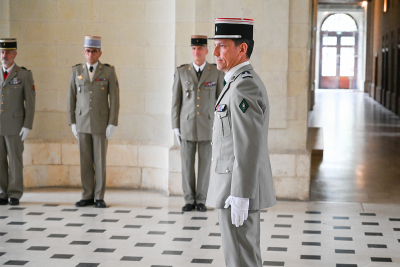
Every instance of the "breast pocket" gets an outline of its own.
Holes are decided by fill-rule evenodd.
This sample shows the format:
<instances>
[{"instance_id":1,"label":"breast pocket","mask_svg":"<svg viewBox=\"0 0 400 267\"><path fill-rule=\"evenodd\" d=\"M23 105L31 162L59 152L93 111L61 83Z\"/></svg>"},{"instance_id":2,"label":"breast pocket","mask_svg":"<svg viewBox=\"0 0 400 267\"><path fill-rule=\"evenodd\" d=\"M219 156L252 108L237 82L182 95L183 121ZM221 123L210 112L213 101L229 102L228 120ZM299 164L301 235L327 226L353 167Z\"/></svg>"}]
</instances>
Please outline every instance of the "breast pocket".
<instances>
[{"instance_id":1,"label":"breast pocket","mask_svg":"<svg viewBox=\"0 0 400 267\"><path fill-rule=\"evenodd\" d=\"M231 127L230 118L228 115L228 110L227 107L225 111L217 112L217 114L220 124L220 137L226 137L230 135L231 131Z\"/></svg>"}]
</instances>

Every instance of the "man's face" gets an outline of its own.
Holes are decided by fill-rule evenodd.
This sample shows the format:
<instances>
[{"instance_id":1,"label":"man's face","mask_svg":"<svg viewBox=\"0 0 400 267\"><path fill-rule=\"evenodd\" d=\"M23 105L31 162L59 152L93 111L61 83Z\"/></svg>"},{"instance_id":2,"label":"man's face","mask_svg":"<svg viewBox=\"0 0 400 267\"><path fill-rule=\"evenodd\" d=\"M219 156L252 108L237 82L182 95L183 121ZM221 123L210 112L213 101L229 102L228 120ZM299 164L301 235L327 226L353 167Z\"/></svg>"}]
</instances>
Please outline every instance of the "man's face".
<instances>
[{"instance_id":1,"label":"man's face","mask_svg":"<svg viewBox=\"0 0 400 267\"><path fill-rule=\"evenodd\" d=\"M14 60L17 54L16 50L1 50L1 61L3 65L7 67L11 66L14 62Z\"/></svg>"},{"instance_id":2,"label":"man's face","mask_svg":"<svg viewBox=\"0 0 400 267\"><path fill-rule=\"evenodd\" d=\"M236 47L234 41L230 39L216 39L215 42L215 46L213 54L216 58L216 62L218 70L220 70L226 73L232 68L237 65L238 65L238 62L242 59L243 55L241 52L240 46Z\"/></svg>"},{"instance_id":3,"label":"man's face","mask_svg":"<svg viewBox=\"0 0 400 267\"><path fill-rule=\"evenodd\" d=\"M208 51L207 47L203 46L192 46L191 48L193 60L196 64L198 63L203 64L205 60L207 53L208 55Z\"/></svg>"},{"instance_id":4,"label":"man's face","mask_svg":"<svg viewBox=\"0 0 400 267\"><path fill-rule=\"evenodd\" d=\"M94 65L99 59L102 53L100 49L96 48L85 48L84 51L84 55L86 59L86 62L90 64L90 65Z\"/></svg>"}]
</instances>

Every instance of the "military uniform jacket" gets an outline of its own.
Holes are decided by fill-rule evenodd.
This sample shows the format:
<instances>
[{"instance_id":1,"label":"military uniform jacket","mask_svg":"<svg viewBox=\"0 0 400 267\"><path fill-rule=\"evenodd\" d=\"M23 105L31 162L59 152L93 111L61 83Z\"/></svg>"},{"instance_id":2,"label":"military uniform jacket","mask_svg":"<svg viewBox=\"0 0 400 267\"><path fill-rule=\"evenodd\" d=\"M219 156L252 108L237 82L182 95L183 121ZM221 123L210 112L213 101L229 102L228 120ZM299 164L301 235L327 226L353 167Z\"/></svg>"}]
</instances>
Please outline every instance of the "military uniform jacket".
<instances>
[{"instance_id":1,"label":"military uniform jacket","mask_svg":"<svg viewBox=\"0 0 400 267\"><path fill-rule=\"evenodd\" d=\"M69 88L68 112L69 124L76 124L77 132L81 133L100 134L104 134L108 124L118 126L119 102L119 85L114 67L107 64L99 63L94 73L92 82L90 82L89 74L86 64L79 64L73 67L70 75Z\"/></svg>"},{"instance_id":2,"label":"military uniform jacket","mask_svg":"<svg viewBox=\"0 0 400 267\"><path fill-rule=\"evenodd\" d=\"M216 101L223 88L223 80L224 74L217 69L215 65L206 62L200 80L198 80L195 68L192 64L186 64L178 67L175 74L173 88L172 111L172 128L180 128L181 136L182 140L197 141L202 141L211 140L212 135L211 131L214 114L213 112Z\"/></svg>"},{"instance_id":3,"label":"military uniform jacket","mask_svg":"<svg viewBox=\"0 0 400 267\"><path fill-rule=\"evenodd\" d=\"M32 129L33 122L35 111L35 92L33 76L31 71L27 70L23 67L20 67L15 64L12 70L9 74L6 80L4 80L4 76L0 72L0 82L2 86L0 98L1 103L0 124L0 135L18 135L23 127L30 129Z\"/></svg>"},{"instance_id":4,"label":"military uniform jacket","mask_svg":"<svg viewBox=\"0 0 400 267\"><path fill-rule=\"evenodd\" d=\"M266 89L262 81L254 71L251 65L246 65L239 69L226 84L216 104L213 135L212 159L211 174L207 200L207 206L223 208L226 200L230 195L250 199L249 210L255 210L270 207L276 204L268 147L269 104Z\"/></svg>"}]
</instances>

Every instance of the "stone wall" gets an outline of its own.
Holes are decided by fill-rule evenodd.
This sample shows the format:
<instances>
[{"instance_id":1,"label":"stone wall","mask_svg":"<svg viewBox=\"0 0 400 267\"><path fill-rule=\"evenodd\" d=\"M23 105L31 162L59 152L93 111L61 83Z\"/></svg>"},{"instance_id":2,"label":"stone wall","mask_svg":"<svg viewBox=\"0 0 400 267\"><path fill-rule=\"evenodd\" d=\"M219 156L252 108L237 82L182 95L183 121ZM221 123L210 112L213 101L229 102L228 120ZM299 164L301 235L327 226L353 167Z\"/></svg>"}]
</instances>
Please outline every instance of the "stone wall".
<instances>
[{"instance_id":1,"label":"stone wall","mask_svg":"<svg viewBox=\"0 0 400 267\"><path fill-rule=\"evenodd\" d=\"M17 63L32 70L37 92L37 102L34 126L25 144L24 162L25 183L26 187L51 186L80 186L78 147L67 121L67 110L68 80L71 66L84 61L82 44L84 35L102 35L102 62L115 65L121 88L121 108L119 125L109 143L107 159L107 186L161 190L169 194L181 194L180 154L171 129L170 114L173 74L177 65L191 62L189 41L191 34L214 35L214 17L246 17L255 19L255 48L251 62L265 83L268 91L271 107L269 143L276 193L279 198L304 200L308 198L310 171L310 155L306 148L307 120L307 100L310 36L311 0L112 0L6 0L1 2L0 32L5 37L18 37L18 50ZM214 62L212 54L213 44L210 40L208 62Z\"/></svg>"}]
</instances>

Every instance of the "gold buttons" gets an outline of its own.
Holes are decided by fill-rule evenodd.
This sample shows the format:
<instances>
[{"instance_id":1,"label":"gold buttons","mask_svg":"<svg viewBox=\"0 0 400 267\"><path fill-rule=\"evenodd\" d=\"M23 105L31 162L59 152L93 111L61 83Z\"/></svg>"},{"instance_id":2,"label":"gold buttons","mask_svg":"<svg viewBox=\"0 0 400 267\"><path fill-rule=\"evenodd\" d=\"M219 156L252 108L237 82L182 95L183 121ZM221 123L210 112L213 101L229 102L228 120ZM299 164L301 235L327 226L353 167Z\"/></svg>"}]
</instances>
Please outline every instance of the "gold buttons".
<instances>
[{"instance_id":1,"label":"gold buttons","mask_svg":"<svg viewBox=\"0 0 400 267\"><path fill-rule=\"evenodd\" d=\"M89 92L92 94L92 91Z\"/></svg>"},{"instance_id":2,"label":"gold buttons","mask_svg":"<svg viewBox=\"0 0 400 267\"><path fill-rule=\"evenodd\" d=\"M227 170L224 172L229 173L229 169L225 169Z\"/></svg>"},{"instance_id":3,"label":"gold buttons","mask_svg":"<svg viewBox=\"0 0 400 267\"><path fill-rule=\"evenodd\" d=\"M198 108L200 105L197 105Z\"/></svg>"},{"instance_id":4,"label":"gold buttons","mask_svg":"<svg viewBox=\"0 0 400 267\"><path fill-rule=\"evenodd\" d=\"M92 109L92 107L89 108Z\"/></svg>"},{"instance_id":5,"label":"gold buttons","mask_svg":"<svg viewBox=\"0 0 400 267\"><path fill-rule=\"evenodd\" d=\"M200 89L197 90L200 92Z\"/></svg>"},{"instance_id":6,"label":"gold buttons","mask_svg":"<svg viewBox=\"0 0 400 267\"><path fill-rule=\"evenodd\" d=\"M4 90L7 88L3 87L3 91Z\"/></svg>"},{"instance_id":7,"label":"gold buttons","mask_svg":"<svg viewBox=\"0 0 400 267\"><path fill-rule=\"evenodd\" d=\"M197 97L197 99L200 99L200 97Z\"/></svg>"},{"instance_id":8,"label":"gold buttons","mask_svg":"<svg viewBox=\"0 0 400 267\"><path fill-rule=\"evenodd\" d=\"M214 161L213 157L212 159L211 157L211 161Z\"/></svg>"},{"instance_id":9,"label":"gold buttons","mask_svg":"<svg viewBox=\"0 0 400 267\"><path fill-rule=\"evenodd\" d=\"M197 112L198 115L201 113Z\"/></svg>"}]
</instances>

